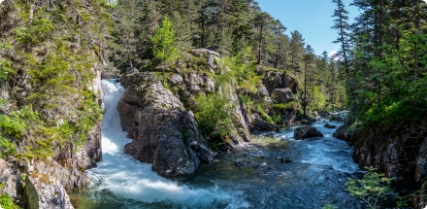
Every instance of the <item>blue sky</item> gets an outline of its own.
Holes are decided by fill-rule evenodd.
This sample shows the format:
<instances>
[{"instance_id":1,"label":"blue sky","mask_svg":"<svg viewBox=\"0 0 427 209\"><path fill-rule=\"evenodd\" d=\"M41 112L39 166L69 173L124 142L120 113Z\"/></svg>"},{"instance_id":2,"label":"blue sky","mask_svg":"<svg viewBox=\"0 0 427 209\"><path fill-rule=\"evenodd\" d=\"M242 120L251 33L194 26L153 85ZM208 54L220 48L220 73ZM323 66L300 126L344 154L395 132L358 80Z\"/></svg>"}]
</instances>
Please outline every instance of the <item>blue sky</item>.
<instances>
[{"instance_id":1,"label":"blue sky","mask_svg":"<svg viewBox=\"0 0 427 209\"><path fill-rule=\"evenodd\" d=\"M331 28L334 18L332 16L336 5L330 1L332 0L258 0L259 5L263 11L268 12L272 17L281 21L283 25L287 28L286 33L289 35L291 31L298 30L305 39L305 44L310 44L315 51L316 54L320 55L323 51L327 51L328 54L334 51L338 51L340 49L340 45L331 43L337 38L337 32ZM347 11L349 11L350 23L359 13L357 8L348 6L353 0L342 0L346 6Z\"/></svg>"}]
</instances>

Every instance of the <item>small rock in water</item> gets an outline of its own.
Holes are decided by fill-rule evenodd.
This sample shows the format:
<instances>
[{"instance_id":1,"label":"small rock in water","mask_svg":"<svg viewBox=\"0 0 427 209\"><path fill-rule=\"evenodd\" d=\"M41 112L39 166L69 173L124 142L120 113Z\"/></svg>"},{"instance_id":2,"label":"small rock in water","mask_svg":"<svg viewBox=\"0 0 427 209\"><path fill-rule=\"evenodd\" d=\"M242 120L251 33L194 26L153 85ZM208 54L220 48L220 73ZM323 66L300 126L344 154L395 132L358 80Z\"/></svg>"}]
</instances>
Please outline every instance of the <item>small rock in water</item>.
<instances>
[{"instance_id":1,"label":"small rock in water","mask_svg":"<svg viewBox=\"0 0 427 209\"><path fill-rule=\"evenodd\" d=\"M240 160L236 160L234 163L235 166L240 167L244 166L244 162Z\"/></svg>"},{"instance_id":2,"label":"small rock in water","mask_svg":"<svg viewBox=\"0 0 427 209\"><path fill-rule=\"evenodd\" d=\"M293 162L289 159L285 159L281 158L280 161L283 163L290 163Z\"/></svg>"},{"instance_id":3,"label":"small rock in water","mask_svg":"<svg viewBox=\"0 0 427 209\"><path fill-rule=\"evenodd\" d=\"M323 134L318 130L314 127L310 126L303 126L296 129L295 129L294 133L294 137L296 140L300 140L310 138L323 137Z\"/></svg>"},{"instance_id":4,"label":"small rock in water","mask_svg":"<svg viewBox=\"0 0 427 209\"><path fill-rule=\"evenodd\" d=\"M333 129L337 127L334 125L332 125L328 123L327 123L323 126L326 128Z\"/></svg>"}]
</instances>

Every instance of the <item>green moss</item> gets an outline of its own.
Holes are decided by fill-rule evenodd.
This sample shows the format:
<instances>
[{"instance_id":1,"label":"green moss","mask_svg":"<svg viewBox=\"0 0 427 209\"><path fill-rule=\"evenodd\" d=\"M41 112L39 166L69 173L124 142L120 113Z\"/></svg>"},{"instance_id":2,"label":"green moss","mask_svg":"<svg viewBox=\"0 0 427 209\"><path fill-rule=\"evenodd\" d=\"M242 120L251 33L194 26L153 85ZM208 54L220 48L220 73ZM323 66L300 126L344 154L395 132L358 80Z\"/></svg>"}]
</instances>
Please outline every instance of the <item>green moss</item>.
<instances>
[{"instance_id":1,"label":"green moss","mask_svg":"<svg viewBox=\"0 0 427 209\"><path fill-rule=\"evenodd\" d=\"M8 194L1 194L0 197L0 206L4 209L19 209L20 207L14 204L13 199L8 196Z\"/></svg>"}]
</instances>

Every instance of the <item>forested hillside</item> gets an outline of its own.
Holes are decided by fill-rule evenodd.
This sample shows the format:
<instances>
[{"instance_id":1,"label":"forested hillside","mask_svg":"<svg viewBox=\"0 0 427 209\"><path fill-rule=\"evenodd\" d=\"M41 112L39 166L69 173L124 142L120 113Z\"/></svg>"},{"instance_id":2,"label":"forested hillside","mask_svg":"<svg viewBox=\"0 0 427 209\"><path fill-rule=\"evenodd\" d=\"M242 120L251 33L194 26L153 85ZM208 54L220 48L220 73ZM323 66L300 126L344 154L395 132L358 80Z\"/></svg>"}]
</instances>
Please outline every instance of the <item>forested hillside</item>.
<instances>
[{"instance_id":1,"label":"forested hillside","mask_svg":"<svg viewBox=\"0 0 427 209\"><path fill-rule=\"evenodd\" d=\"M334 12L335 22L334 28L339 32L336 42L341 44L342 48L341 53L341 75L346 81L347 92L349 104L354 116L368 125L394 125L417 119L426 110L427 88L426 74L427 70L427 21L427 5L425 1L415 0L404 1L390 0L373 1L361 0L355 0L352 4L360 9L361 13L351 25L348 19L348 14L341 0L334 0L338 9Z\"/></svg>"},{"instance_id":2,"label":"forested hillside","mask_svg":"<svg viewBox=\"0 0 427 209\"><path fill-rule=\"evenodd\" d=\"M130 1L124 0L119 2L111 11L113 44L110 49L110 55L111 65L123 72L130 66L141 71L148 70L160 64L161 60L157 59L153 50L156 46L151 39L162 20L166 17L170 18L175 37L174 44L178 49L179 54L176 60L172 60L167 64L180 66L181 63L186 61L186 53L190 50L196 48L208 48L219 52L222 57L234 57L242 52L251 51L249 61L252 66L260 65L278 69L294 76L303 82L307 81L307 97L309 108L313 110L322 110L326 108L333 108L342 106L345 101L344 90L338 77L339 73L338 64L324 52L318 57L308 44L304 42L303 34L296 31L291 31L291 37L284 34L286 27L278 20L261 10L256 1L248 0L168 1L146 1L142 0Z\"/></svg>"}]
</instances>

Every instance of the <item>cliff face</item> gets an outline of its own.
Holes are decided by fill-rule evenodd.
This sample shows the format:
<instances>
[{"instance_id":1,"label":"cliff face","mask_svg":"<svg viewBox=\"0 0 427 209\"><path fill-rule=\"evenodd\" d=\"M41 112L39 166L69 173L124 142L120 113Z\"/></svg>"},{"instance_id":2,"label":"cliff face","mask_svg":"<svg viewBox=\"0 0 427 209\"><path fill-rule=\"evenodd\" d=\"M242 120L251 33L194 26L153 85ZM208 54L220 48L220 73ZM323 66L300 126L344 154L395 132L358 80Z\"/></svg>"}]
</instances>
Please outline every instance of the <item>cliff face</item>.
<instances>
[{"instance_id":1,"label":"cliff face","mask_svg":"<svg viewBox=\"0 0 427 209\"><path fill-rule=\"evenodd\" d=\"M354 153L353 158L361 167L372 166L378 169L379 172L384 173L389 177L395 178L393 186L406 195L413 194L413 207L421 209L427 205L427 190L425 189L427 176L427 166L426 162L427 156L427 118L424 114L423 118L410 124L391 128L389 127L372 127L355 134L351 137L351 141L354 145Z\"/></svg>"}]
</instances>

